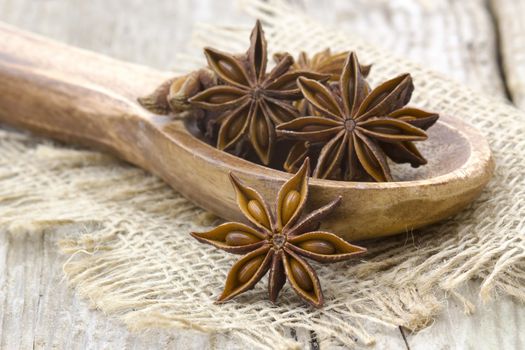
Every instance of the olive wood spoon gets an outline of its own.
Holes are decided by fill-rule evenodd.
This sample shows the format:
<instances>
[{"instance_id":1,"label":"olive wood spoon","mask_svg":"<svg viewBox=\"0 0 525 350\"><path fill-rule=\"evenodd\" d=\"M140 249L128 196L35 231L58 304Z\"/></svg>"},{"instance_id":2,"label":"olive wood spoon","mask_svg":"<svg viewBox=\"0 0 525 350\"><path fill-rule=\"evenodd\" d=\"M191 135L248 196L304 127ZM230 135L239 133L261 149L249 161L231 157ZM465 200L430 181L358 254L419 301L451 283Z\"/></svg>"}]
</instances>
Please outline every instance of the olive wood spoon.
<instances>
[{"instance_id":1,"label":"olive wood spoon","mask_svg":"<svg viewBox=\"0 0 525 350\"><path fill-rule=\"evenodd\" d=\"M0 122L69 143L84 145L111 153L160 177L194 203L228 220L242 220L228 175L232 171L248 185L254 187L270 200L290 174L254 164L213 148L190 134L182 121L148 112L137 103L137 98L148 94L173 74L112 59L95 53L72 47L0 23ZM491 176L494 165L488 144L476 129L451 116L443 116L431 129L423 151L430 161L428 165L417 169L403 168L403 181L386 183L358 183L311 179L309 209L320 207L338 196L342 196L342 203L335 213L323 223L323 227L349 240L365 239L400 233L440 221L458 212L479 195Z\"/></svg>"}]
</instances>

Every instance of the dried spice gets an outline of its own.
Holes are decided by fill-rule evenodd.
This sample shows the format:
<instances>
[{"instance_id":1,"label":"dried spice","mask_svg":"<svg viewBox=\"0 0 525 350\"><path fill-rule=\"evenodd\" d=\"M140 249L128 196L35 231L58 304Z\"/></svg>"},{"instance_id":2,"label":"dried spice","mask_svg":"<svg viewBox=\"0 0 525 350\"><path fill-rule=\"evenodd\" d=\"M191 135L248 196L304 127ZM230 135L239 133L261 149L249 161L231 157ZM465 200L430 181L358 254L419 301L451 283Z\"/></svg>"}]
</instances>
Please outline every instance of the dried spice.
<instances>
[{"instance_id":1,"label":"dried spice","mask_svg":"<svg viewBox=\"0 0 525 350\"><path fill-rule=\"evenodd\" d=\"M179 113L191 110L191 106L188 100L201 91L211 87L217 85L217 79L214 73L208 69L205 68L192 72L186 75L170 79L165 82L160 86L151 94L144 97L138 98L138 102L145 108L154 113L159 114Z\"/></svg>"},{"instance_id":2,"label":"dried spice","mask_svg":"<svg viewBox=\"0 0 525 350\"><path fill-rule=\"evenodd\" d=\"M290 149L283 165L283 168L288 172L294 173L298 170L304 159L311 157L311 153L312 145L309 141L296 141Z\"/></svg>"},{"instance_id":3,"label":"dried spice","mask_svg":"<svg viewBox=\"0 0 525 350\"><path fill-rule=\"evenodd\" d=\"M249 226L241 223L231 222L223 224L208 232L192 233L193 237L200 241L232 253L245 255L233 265L228 275L223 292L219 298L219 302L227 301L250 289L270 270L268 287L270 300L274 303L287 279L295 291L303 300L316 307L323 306L323 295L317 274L304 258L308 258L323 263L330 263L346 260L367 250L349 243L331 233L318 231L319 223L337 207L341 197L306 216L302 217L308 195L308 183L309 163L307 158L297 173L282 186L278 193L275 208L275 216L271 214L269 207L258 192L251 188L244 186L235 176L231 175L231 180L237 195L237 202L242 213L254 226Z\"/></svg>"},{"instance_id":4,"label":"dried spice","mask_svg":"<svg viewBox=\"0 0 525 350\"><path fill-rule=\"evenodd\" d=\"M318 115L300 117L277 126L277 135L300 141L306 141L323 145L312 176L321 178L347 180L358 180L391 181L392 178L386 157L390 157L393 161L402 163L407 162L416 167L427 162L412 142L425 140L427 136L424 130L432 125L438 118L437 114L413 108L402 108L409 102L413 89L412 79L408 73L385 82L372 91L362 73L356 56L353 52L348 56L338 84L328 87L310 79L298 78L299 86L307 101L318 111ZM303 156L308 156L307 152L296 152L298 157L289 163L296 163Z\"/></svg>"},{"instance_id":5,"label":"dried spice","mask_svg":"<svg viewBox=\"0 0 525 350\"><path fill-rule=\"evenodd\" d=\"M305 70L328 75L329 77L329 82L337 82L340 78L341 73L344 67L345 61L349 53L349 51L332 54L330 49L328 48L315 54L310 58L306 52L301 52L292 67L294 70ZM294 103L302 116L307 115L313 115L318 113L304 98ZM361 71L364 77L367 77L371 69L371 65L361 65ZM277 63L286 55L283 53L278 53L274 55L274 59ZM300 147L305 147L304 145Z\"/></svg>"},{"instance_id":6,"label":"dried spice","mask_svg":"<svg viewBox=\"0 0 525 350\"><path fill-rule=\"evenodd\" d=\"M138 100L146 109L159 114L171 114L178 119L185 119L185 125L191 133L218 148L245 159L278 169L295 173L307 157L315 162L314 177L338 180L361 181L392 181L392 176L386 159L418 167L428 163L413 142L427 139L425 131L437 121L438 114L404 106L409 102L414 87L409 73L387 81L372 91L365 79L370 70L371 65L360 65L355 54L347 52L333 53L328 48L311 56L302 51L295 62L289 53L274 54L275 67L267 73L267 45L260 22L258 20L250 36L250 46L246 53L233 55L210 48L204 50L209 67L167 81L151 94Z\"/></svg>"},{"instance_id":7,"label":"dried spice","mask_svg":"<svg viewBox=\"0 0 525 350\"><path fill-rule=\"evenodd\" d=\"M332 54L330 48L324 50L316 53L310 58L307 53L303 51L299 55L293 66L294 69L302 69L329 75L329 82L337 82L340 78L346 60L349 54L348 51ZM310 157L312 159L316 159L321 148L307 141L298 141L293 144L283 165L284 170L295 173L306 157ZM306 99L302 99L293 103L299 111L301 116L314 115L319 115L318 111L310 105ZM366 79L371 69L371 65L360 65L362 74ZM282 57L283 53L278 53L274 55L274 59L277 63Z\"/></svg>"},{"instance_id":8,"label":"dried spice","mask_svg":"<svg viewBox=\"0 0 525 350\"><path fill-rule=\"evenodd\" d=\"M292 105L292 101L303 98L296 81L298 77L306 77L318 80L329 78L325 75L304 71L289 71L294 62L292 57L286 54L270 72L266 74L267 58L267 46L260 22L258 20L251 34L251 44L245 55L237 56L226 53L210 48L205 48L205 53L209 66L220 79L221 85L209 88L192 97L189 102L195 107L211 111L221 112L216 118L220 125L218 133L217 148L227 150L242 142L247 142L253 149L262 163L268 165L271 159L273 147L275 142L275 125L295 119L299 114L297 109Z\"/></svg>"},{"instance_id":9,"label":"dried spice","mask_svg":"<svg viewBox=\"0 0 525 350\"><path fill-rule=\"evenodd\" d=\"M310 58L307 53L303 51L299 54L297 59L292 67L297 70L306 70L329 75L330 76L329 81L338 81L344 66L344 64L349 53L348 51L332 54L330 48L324 50L316 53ZM361 71L363 76L367 77L371 69L371 65L361 65ZM285 53L276 53L274 56L274 60L278 62L284 57Z\"/></svg>"}]
</instances>

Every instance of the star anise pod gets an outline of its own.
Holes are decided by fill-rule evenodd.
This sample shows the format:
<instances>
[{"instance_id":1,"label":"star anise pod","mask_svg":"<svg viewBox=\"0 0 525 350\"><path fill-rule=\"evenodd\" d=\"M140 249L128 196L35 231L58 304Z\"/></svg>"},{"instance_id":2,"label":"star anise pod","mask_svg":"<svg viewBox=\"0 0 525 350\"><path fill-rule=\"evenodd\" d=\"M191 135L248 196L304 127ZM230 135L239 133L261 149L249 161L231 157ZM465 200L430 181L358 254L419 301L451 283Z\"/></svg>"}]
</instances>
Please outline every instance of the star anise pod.
<instances>
[{"instance_id":1,"label":"star anise pod","mask_svg":"<svg viewBox=\"0 0 525 350\"><path fill-rule=\"evenodd\" d=\"M391 160L397 163L410 163L412 167L418 167L427 164L427 160L423 156L412 141L403 141L391 143L380 141L379 144L381 148ZM438 114L411 107L406 107L397 110L389 114L389 118L394 118L405 122L421 129L426 130L434 124L440 116Z\"/></svg>"},{"instance_id":2,"label":"star anise pod","mask_svg":"<svg viewBox=\"0 0 525 350\"><path fill-rule=\"evenodd\" d=\"M326 48L325 50L315 53L313 56L309 57L307 53L303 51L299 54L297 59L292 67L297 70L306 70L329 75L330 76L329 81L338 81L344 66L345 61L349 53L348 51L332 54L330 48ZM361 71L363 76L367 77L371 69L371 65L361 65ZM274 59L277 63L283 58L284 54L282 53L276 53L274 55Z\"/></svg>"},{"instance_id":3,"label":"star anise pod","mask_svg":"<svg viewBox=\"0 0 525 350\"><path fill-rule=\"evenodd\" d=\"M201 91L211 87L217 85L217 79L213 71L203 68L182 76L173 78L166 81L157 88L154 92L147 96L138 98L138 102L145 108L152 112L158 114L181 113L191 109L189 99Z\"/></svg>"},{"instance_id":4,"label":"star anise pod","mask_svg":"<svg viewBox=\"0 0 525 350\"><path fill-rule=\"evenodd\" d=\"M414 167L426 162L412 142L428 139L424 130L437 121L438 115L413 108L401 108L409 102L414 87L410 74L404 74L383 83L372 91L363 76L356 55L352 52L347 59L337 87L331 89L315 81L299 77L299 86L305 97L318 111L320 115L301 117L277 126L278 135L297 140L323 144L313 175L320 178L351 180L393 181L387 161L387 155L397 162L410 162Z\"/></svg>"},{"instance_id":5,"label":"star anise pod","mask_svg":"<svg viewBox=\"0 0 525 350\"><path fill-rule=\"evenodd\" d=\"M330 48L324 50L316 53L310 58L306 52L302 51L293 65L292 68L296 70L304 70L329 75L329 82L337 82L340 78L341 73L344 67L345 61L349 53L348 51L332 54ZM302 116L317 114L317 111L304 99L294 102L294 104ZM371 70L371 65L360 65L362 75L366 78ZM276 53L274 55L274 59L277 63L286 55L282 53Z\"/></svg>"},{"instance_id":6,"label":"star anise pod","mask_svg":"<svg viewBox=\"0 0 525 350\"><path fill-rule=\"evenodd\" d=\"M245 186L234 176L230 174L232 183L237 195L237 202L242 213L253 225L249 226L242 223L232 222L223 224L207 232L193 233L191 235L201 242L209 244L228 252L245 255L233 265L228 275L223 292L217 301L221 302L226 301L250 289L270 270L268 290L270 299L274 303L287 279L295 291L303 300L318 308L323 305L323 295L318 277L313 269L304 258L308 258L323 263L330 263L346 260L357 254L365 252L365 248L352 245L332 233L318 231L319 223L340 203L340 197L323 207L314 211L305 217L301 217L307 200L309 163L307 158L299 171L281 187L278 193L274 216L272 215L267 204L256 190Z\"/></svg>"},{"instance_id":7,"label":"star anise pod","mask_svg":"<svg viewBox=\"0 0 525 350\"><path fill-rule=\"evenodd\" d=\"M288 172L292 173L297 172L304 159L309 158L310 152L312 146L310 142L306 141L296 141L290 149L283 165L283 168Z\"/></svg>"},{"instance_id":8,"label":"star anise pod","mask_svg":"<svg viewBox=\"0 0 525 350\"><path fill-rule=\"evenodd\" d=\"M217 148L228 151L238 143L248 141L261 161L266 165L270 163L275 137L275 125L292 120L298 116L298 110L292 105L292 101L303 98L301 92L297 86L296 79L300 77L307 77L319 80L328 77L317 73L298 71L289 71L294 61L290 55L284 55L282 60L268 73L266 73L267 59L267 45L261 25L258 20L251 34L250 46L245 55L236 56L210 48L204 50L210 68L216 73L223 85L212 87L198 94L190 99L190 103L196 107L212 111L224 111L216 117L220 123L217 144Z\"/></svg>"},{"instance_id":9,"label":"star anise pod","mask_svg":"<svg viewBox=\"0 0 525 350\"><path fill-rule=\"evenodd\" d=\"M332 54L330 48L324 50L316 53L311 57L304 51L300 52L293 66L294 69L301 70L301 69L329 75L329 82L337 82L340 78L344 65L346 59L349 53L348 51ZM298 141L293 144L283 165L284 169L289 172L296 172L306 157L316 159L319 152L319 148L307 141ZM318 111L310 105L305 98L294 103L301 116L312 115L319 115ZM362 74L366 79L371 69L371 65L360 65ZM283 57L283 53L275 53L273 59L277 62Z\"/></svg>"}]
</instances>

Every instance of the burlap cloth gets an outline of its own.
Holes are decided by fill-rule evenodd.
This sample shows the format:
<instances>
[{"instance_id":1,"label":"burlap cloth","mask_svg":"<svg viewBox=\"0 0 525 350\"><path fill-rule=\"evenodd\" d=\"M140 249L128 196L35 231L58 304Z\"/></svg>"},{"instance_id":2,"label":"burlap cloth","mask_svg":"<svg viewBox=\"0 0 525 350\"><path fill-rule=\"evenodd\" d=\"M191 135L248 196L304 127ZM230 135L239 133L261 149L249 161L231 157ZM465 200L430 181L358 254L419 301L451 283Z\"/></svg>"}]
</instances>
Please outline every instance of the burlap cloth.
<instances>
[{"instance_id":1,"label":"burlap cloth","mask_svg":"<svg viewBox=\"0 0 525 350\"><path fill-rule=\"evenodd\" d=\"M420 106L463 118L478 127L489 140L497 163L495 176L480 198L458 215L438 225L368 245L370 253L360 261L324 266L314 264L324 287L326 306L320 311L305 307L288 288L284 289L278 305L269 304L264 280L251 292L224 305L215 305L214 301L221 291L228 270L237 257L198 243L188 235L188 231L209 229L208 216L155 177L111 157L91 151L70 148L14 131L0 130L0 223L2 228L13 231L68 230L72 235L81 233L80 238L62 242L61 247L69 257L64 269L68 281L80 294L101 310L122 320L133 329L148 327L190 327L209 332L228 332L250 344L266 347L291 347L297 344L284 334L288 326L315 331L321 343L354 344L354 337L368 344L374 339L361 322L377 322L417 329L427 326L442 309L447 296L462 297L456 290L471 279L481 280L480 297L486 300L499 293L511 295L525 302L525 114L512 107L493 101L428 70L389 55L349 36L330 31L288 9L249 0L248 6L253 15L266 20L265 30L272 50L316 50L329 46L336 50L357 50L362 62L374 62L372 82L408 71L414 75L416 89L413 101ZM208 32L195 37L226 49L242 50L247 44L247 32L230 29L219 30L201 27Z\"/></svg>"}]
</instances>

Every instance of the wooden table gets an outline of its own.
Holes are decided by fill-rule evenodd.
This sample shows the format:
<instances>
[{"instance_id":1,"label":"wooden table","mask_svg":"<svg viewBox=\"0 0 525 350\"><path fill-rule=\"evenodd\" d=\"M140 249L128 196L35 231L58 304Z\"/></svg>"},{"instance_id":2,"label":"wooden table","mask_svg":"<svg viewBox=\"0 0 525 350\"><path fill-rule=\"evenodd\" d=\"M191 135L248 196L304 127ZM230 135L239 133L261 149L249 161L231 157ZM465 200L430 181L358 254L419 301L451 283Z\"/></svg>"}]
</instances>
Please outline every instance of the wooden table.
<instances>
[{"instance_id":1,"label":"wooden table","mask_svg":"<svg viewBox=\"0 0 525 350\"><path fill-rule=\"evenodd\" d=\"M429 66L479 91L506 100L512 99L519 106L525 108L524 88L525 80L525 47L516 37L524 32L525 1L441 0L407 0L391 1L339 0L335 1L289 0L319 20L356 32L381 46ZM66 258L56 249L56 242L65 236L60 232L44 232L38 234L0 232L0 349L164 349L243 348L242 344L223 336L210 337L199 332L173 330L132 333L116 320L88 308L87 304L66 287L61 268ZM0 20L79 46L121 58L161 68L176 66L175 54L186 49L194 23L198 21L251 26L254 20L240 12L238 3L209 0L167 0L152 2L136 0L119 1L115 0L0 0ZM377 349L525 349L525 308L506 296L489 305L478 305L476 281L465 288L465 294L474 305L450 298L447 310L431 327L416 334L409 334L404 329L377 328ZM307 346L315 348L315 342L310 342L310 335L299 332L299 337ZM465 316L465 311L477 310L473 315Z\"/></svg>"}]
</instances>

